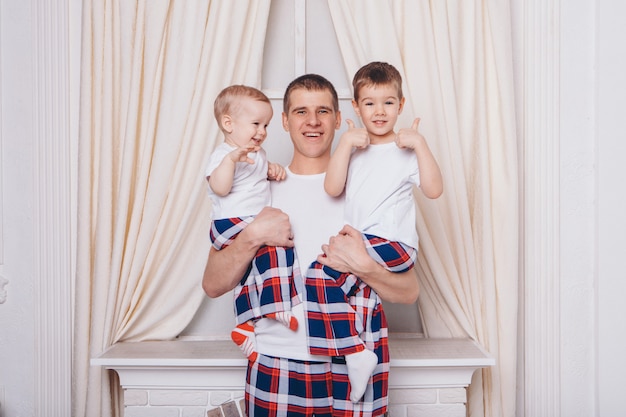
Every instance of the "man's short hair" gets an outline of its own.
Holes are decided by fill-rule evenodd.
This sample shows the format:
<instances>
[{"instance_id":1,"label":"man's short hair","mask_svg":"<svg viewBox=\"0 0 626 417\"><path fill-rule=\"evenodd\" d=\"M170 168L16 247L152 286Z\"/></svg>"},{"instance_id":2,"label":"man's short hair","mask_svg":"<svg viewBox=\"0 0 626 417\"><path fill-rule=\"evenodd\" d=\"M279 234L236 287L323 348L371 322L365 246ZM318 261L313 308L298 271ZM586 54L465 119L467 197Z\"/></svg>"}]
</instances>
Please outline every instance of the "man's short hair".
<instances>
[{"instance_id":1,"label":"man's short hair","mask_svg":"<svg viewBox=\"0 0 626 417\"><path fill-rule=\"evenodd\" d=\"M309 91L327 91L331 93L335 112L339 112L339 104L338 95L335 88L331 82L322 76L317 74L305 74L293 80L288 86L285 92L283 100L283 111L288 115L290 103L290 96L292 92L297 89L303 89Z\"/></svg>"}]
</instances>

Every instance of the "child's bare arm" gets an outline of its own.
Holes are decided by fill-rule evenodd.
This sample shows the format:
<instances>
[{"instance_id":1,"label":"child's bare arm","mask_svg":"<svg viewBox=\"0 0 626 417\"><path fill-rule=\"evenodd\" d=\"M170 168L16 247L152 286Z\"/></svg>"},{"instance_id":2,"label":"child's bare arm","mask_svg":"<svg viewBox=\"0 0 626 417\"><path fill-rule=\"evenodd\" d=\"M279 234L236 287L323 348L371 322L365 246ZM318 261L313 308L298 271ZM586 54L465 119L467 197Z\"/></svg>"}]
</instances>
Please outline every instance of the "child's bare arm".
<instances>
[{"instance_id":1,"label":"child's bare arm","mask_svg":"<svg viewBox=\"0 0 626 417\"><path fill-rule=\"evenodd\" d=\"M228 154L214 170L207 179L213 192L219 196L224 196L228 195L232 188L234 177L235 169L237 162L246 162L254 165L254 161L246 155L249 153L258 150L258 147L249 147L247 148L237 148Z\"/></svg>"},{"instance_id":2,"label":"child's bare arm","mask_svg":"<svg viewBox=\"0 0 626 417\"><path fill-rule=\"evenodd\" d=\"M443 181L440 169L423 135L419 133L418 129L420 118L416 118L411 128L399 129L396 139L396 143L398 147L412 149L415 153L418 160L420 180L420 188L426 197L433 199L439 197L443 191Z\"/></svg>"},{"instance_id":3,"label":"child's bare arm","mask_svg":"<svg viewBox=\"0 0 626 417\"><path fill-rule=\"evenodd\" d=\"M369 144L369 136L366 129L362 128L355 128L354 124L351 119L347 119L348 129L341 137L337 146L331 158L326 172L324 186L326 193L334 197L341 195L345 187L350 158L353 148L366 148Z\"/></svg>"}]
</instances>

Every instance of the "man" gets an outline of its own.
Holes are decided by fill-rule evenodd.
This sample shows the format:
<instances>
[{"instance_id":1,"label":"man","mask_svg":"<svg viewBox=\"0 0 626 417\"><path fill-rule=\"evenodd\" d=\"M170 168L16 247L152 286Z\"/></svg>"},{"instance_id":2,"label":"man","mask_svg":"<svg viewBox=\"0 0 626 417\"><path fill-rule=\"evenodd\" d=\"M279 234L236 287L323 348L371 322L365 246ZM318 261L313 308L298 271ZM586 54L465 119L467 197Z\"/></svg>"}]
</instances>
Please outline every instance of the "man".
<instances>
[{"instance_id":1,"label":"man","mask_svg":"<svg viewBox=\"0 0 626 417\"><path fill-rule=\"evenodd\" d=\"M341 121L336 90L330 82L319 75L307 74L292 81L285 92L282 119L284 129L289 133L294 149L292 160L288 167L286 180L272 183L272 207L264 208L252 223L242 231L233 244L219 251L210 250L202 286L209 297L217 297L233 289L245 274L259 247L266 245L295 247L302 269L315 260L338 271L353 273L375 290L383 300L399 303L413 303L417 298L419 290L415 272L393 273L385 269L367 254L360 232L343 223L343 199L329 197L323 190L324 175L330 158L332 141ZM246 380L246 406L249 417L270 416L375 416L384 414L387 408L388 349L386 343L387 326L382 309L374 313L383 336L381 345L376 348L381 362L361 402L350 402L346 366L340 359L311 355L308 350L305 325L293 331L270 319L260 319L255 326L257 361L249 362ZM300 323L305 323L302 303L293 307L292 311ZM301 299L304 295L302 281L297 280L295 286Z\"/></svg>"}]
</instances>

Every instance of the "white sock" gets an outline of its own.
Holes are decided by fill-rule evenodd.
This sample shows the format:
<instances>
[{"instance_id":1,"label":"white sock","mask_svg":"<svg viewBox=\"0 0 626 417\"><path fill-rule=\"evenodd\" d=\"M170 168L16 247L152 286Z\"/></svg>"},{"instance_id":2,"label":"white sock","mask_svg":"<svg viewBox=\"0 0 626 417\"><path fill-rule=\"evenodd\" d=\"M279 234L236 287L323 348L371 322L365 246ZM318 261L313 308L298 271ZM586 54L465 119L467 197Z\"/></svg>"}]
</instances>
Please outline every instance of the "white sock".
<instances>
[{"instance_id":1,"label":"white sock","mask_svg":"<svg viewBox=\"0 0 626 417\"><path fill-rule=\"evenodd\" d=\"M376 354L368 349L364 349L363 351L348 355L345 356L349 379L351 387L350 400L355 403L360 401L367 387L370 378L378 363L378 358Z\"/></svg>"}]
</instances>

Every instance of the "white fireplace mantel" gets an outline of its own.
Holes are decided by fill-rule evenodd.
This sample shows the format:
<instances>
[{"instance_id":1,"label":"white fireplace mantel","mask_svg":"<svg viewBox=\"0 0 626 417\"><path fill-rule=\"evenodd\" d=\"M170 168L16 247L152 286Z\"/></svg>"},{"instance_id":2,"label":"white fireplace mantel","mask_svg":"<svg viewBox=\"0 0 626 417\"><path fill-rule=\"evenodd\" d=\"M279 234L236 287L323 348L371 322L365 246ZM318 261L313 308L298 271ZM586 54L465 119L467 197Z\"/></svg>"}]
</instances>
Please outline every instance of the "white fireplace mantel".
<instances>
[{"instance_id":1,"label":"white fireplace mantel","mask_svg":"<svg viewBox=\"0 0 626 417\"><path fill-rule=\"evenodd\" d=\"M98 357L91 360L92 365L114 370L118 373L122 389L134 389L164 390L171 389L242 390L245 378L246 360L238 348L229 340L171 341L127 342L115 344ZM389 381L390 389L435 388L468 387L473 374L478 369L495 365L495 359L472 339L430 339L412 336L394 335L390 337L391 370Z\"/></svg>"}]
</instances>

